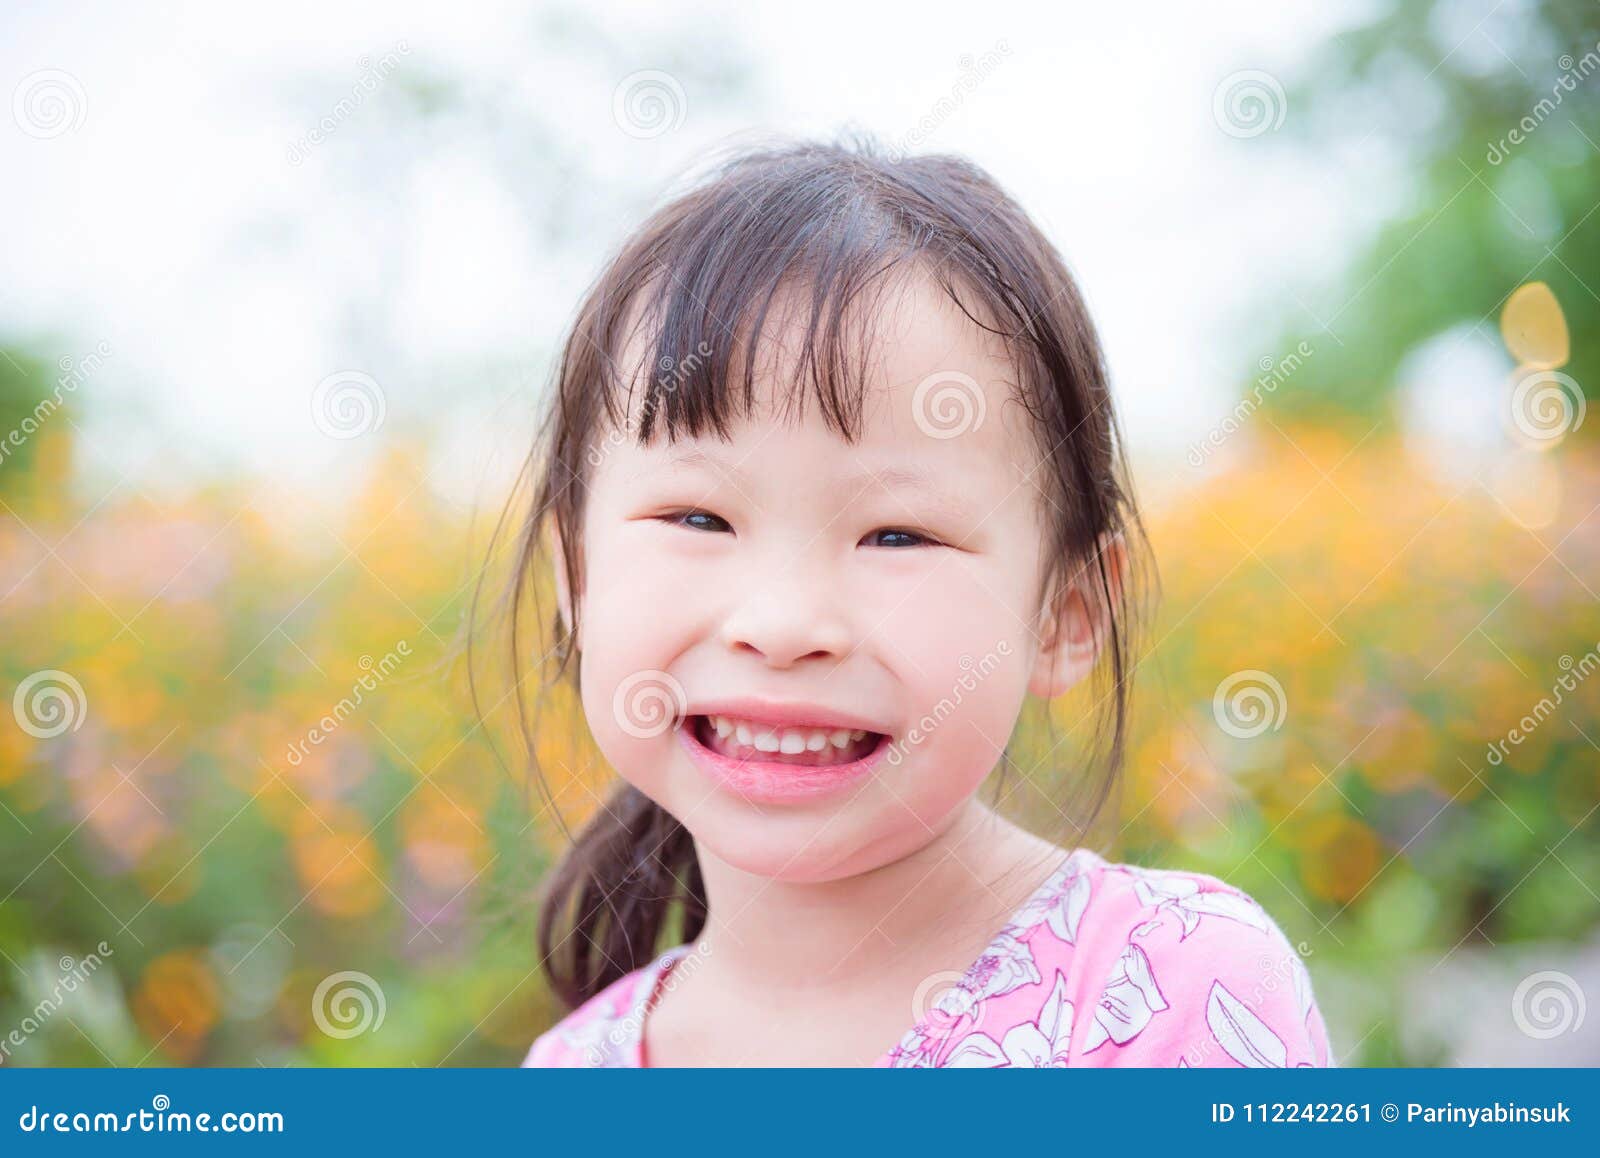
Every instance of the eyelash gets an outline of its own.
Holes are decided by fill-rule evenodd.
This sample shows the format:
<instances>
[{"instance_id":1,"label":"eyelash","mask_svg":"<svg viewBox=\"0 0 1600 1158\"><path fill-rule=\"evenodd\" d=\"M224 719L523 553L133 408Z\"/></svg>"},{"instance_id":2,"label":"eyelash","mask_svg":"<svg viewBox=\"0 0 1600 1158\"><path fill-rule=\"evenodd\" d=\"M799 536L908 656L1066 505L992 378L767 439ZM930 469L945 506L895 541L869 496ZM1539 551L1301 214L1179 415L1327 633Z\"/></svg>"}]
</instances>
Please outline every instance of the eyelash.
<instances>
[{"instance_id":1,"label":"eyelash","mask_svg":"<svg viewBox=\"0 0 1600 1158\"><path fill-rule=\"evenodd\" d=\"M731 530L726 521L719 516L700 510L690 510L669 515L659 516L661 522L674 526L681 526L689 529L710 531L711 529L690 524L687 520L694 518L702 518L715 520ZM903 550L921 546L936 546L941 545L937 540L917 532L896 528L881 528L870 533L868 538L881 534L908 536L917 542L889 549Z\"/></svg>"}]
</instances>

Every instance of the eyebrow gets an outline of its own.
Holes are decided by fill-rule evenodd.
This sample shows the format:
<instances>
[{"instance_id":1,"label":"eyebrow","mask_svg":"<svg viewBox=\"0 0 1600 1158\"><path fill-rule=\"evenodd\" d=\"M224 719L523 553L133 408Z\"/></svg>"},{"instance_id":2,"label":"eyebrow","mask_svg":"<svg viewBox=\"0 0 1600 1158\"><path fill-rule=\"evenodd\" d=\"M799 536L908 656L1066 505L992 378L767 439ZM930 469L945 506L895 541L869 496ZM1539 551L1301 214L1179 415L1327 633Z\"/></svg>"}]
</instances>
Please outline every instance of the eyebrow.
<instances>
[{"instance_id":1,"label":"eyebrow","mask_svg":"<svg viewBox=\"0 0 1600 1158\"><path fill-rule=\"evenodd\" d=\"M912 468L888 466L873 470L864 470L841 478L837 485L851 500L875 488L891 491L911 491L953 513L965 512L966 504L958 494L947 490L928 472ZM728 477L738 486L748 485L749 477L740 464L706 451L700 447L686 446L674 452L662 465L661 469L674 469L680 467L708 467L716 473Z\"/></svg>"}]
</instances>

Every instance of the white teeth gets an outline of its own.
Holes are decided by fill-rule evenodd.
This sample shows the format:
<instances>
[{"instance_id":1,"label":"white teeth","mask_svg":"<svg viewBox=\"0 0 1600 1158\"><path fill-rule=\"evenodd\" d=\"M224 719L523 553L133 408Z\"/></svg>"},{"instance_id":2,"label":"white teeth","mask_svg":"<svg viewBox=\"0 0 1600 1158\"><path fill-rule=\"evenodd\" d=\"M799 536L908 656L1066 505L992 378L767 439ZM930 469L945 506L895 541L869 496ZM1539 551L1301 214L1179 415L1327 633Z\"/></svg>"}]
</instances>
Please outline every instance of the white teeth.
<instances>
[{"instance_id":1,"label":"white teeth","mask_svg":"<svg viewBox=\"0 0 1600 1158\"><path fill-rule=\"evenodd\" d=\"M709 716L708 721L718 737L724 739L731 737L739 746L752 747L762 752L796 755L806 752L823 752L830 744L841 751L865 738L868 733L864 730L805 728L772 729L727 716Z\"/></svg>"}]
</instances>

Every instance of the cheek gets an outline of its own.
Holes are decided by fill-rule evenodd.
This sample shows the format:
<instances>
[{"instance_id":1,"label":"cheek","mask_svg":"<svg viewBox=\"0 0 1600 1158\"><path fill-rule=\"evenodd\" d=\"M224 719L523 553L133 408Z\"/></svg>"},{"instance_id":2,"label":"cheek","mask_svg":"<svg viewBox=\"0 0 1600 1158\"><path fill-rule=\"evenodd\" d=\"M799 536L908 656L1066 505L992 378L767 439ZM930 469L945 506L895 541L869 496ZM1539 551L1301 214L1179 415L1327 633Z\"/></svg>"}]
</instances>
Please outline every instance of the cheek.
<instances>
[{"instance_id":1,"label":"cheek","mask_svg":"<svg viewBox=\"0 0 1600 1158\"><path fill-rule=\"evenodd\" d=\"M871 618L885 643L879 650L886 656L900 658L896 665L913 694L912 710L927 710L962 684L963 703L1020 698L1026 683L1026 662L1036 646L1015 577L983 562L952 561L940 565L913 584L896 584L881 597L881 613Z\"/></svg>"},{"instance_id":2,"label":"cheek","mask_svg":"<svg viewBox=\"0 0 1600 1158\"><path fill-rule=\"evenodd\" d=\"M664 668L691 640L697 621L696 611L718 579L716 571L670 547L660 526L631 521L591 532L585 559L588 581L583 599L583 626L584 662L605 673L613 685L633 672Z\"/></svg>"},{"instance_id":3,"label":"cheek","mask_svg":"<svg viewBox=\"0 0 1600 1158\"><path fill-rule=\"evenodd\" d=\"M586 571L591 578L582 603L580 688L584 711L596 742L609 764L632 783L648 792L653 769L659 769L669 745L675 743L670 724L683 705L684 688L667 672L686 645L693 623L688 614L663 614L663 608L684 609L681 577L652 560L641 563L622 536L594 539L586 557Z\"/></svg>"},{"instance_id":4,"label":"cheek","mask_svg":"<svg viewBox=\"0 0 1600 1158\"><path fill-rule=\"evenodd\" d=\"M669 746L676 743L671 726L682 703L682 691L669 674L634 661L627 646L607 648L603 645L585 653L580 668L580 693L584 714L596 745L609 766L630 783L653 797L658 797L659 783Z\"/></svg>"},{"instance_id":5,"label":"cheek","mask_svg":"<svg viewBox=\"0 0 1600 1158\"><path fill-rule=\"evenodd\" d=\"M878 650L894 665L905 687L906 728L894 774L900 779L909 802L925 821L974 791L997 763L1015 725L1025 695L1034 642L1007 587L1008 577L997 572L980 574L961 566L945 566L914 588L897 590L898 606L887 612L881 627L887 644ZM940 769L938 777L926 774L933 765Z\"/></svg>"}]
</instances>

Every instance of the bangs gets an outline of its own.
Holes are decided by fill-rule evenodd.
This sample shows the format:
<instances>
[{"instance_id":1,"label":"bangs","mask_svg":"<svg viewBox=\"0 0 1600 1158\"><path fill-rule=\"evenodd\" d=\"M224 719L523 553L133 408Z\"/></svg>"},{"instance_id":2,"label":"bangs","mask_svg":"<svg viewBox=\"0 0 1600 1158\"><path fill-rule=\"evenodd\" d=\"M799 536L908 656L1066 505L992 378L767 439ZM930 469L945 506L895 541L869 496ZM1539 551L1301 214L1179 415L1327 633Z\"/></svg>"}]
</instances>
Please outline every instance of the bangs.
<instances>
[{"instance_id":1,"label":"bangs","mask_svg":"<svg viewBox=\"0 0 1600 1158\"><path fill-rule=\"evenodd\" d=\"M634 271L608 303L609 324L599 325L603 406L614 427L629 429L643 445L662 429L668 441L714 433L727 440L736 421L753 417L759 378L775 392L777 418L798 420L814 402L827 426L851 443L858 437L874 353L874 336L887 299L920 274L942 287L968 316L948 267L934 243L957 223L931 220L932 205L918 206L906 188L890 188L881 174L845 165L820 167L803 153L734 160L707 187L666 208L616 265Z\"/></svg>"}]
</instances>

